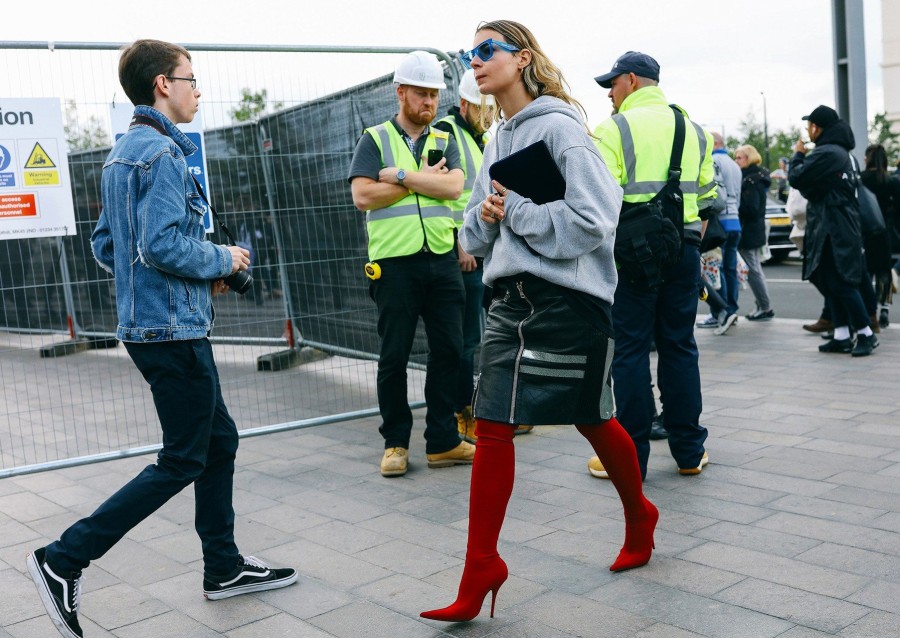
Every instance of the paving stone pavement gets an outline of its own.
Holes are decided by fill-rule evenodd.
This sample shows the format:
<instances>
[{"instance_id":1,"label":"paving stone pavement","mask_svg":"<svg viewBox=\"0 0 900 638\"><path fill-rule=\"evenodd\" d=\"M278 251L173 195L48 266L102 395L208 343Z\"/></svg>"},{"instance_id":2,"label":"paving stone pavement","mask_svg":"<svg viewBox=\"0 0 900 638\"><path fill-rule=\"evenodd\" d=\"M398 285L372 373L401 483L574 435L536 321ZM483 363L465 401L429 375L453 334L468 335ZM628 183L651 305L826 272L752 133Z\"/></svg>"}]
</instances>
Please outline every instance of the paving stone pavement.
<instances>
[{"instance_id":1,"label":"paving stone pavement","mask_svg":"<svg viewBox=\"0 0 900 638\"><path fill-rule=\"evenodd\" d=\"M499 546L511 573L498 596L496 618L489 619L487 604L472 623L448 624L419 619L418 612L452 602L463 566L470 467L429 470L425 463L421 411L417 411L410 470L406 477L385 479L377 471L383 444L373 418L242 440L235 480L236 535L243 552L300 570L298 586L210 603L202 598L200 548L192 527L193 495L189 489L176 497L87 570L80 617L88 638L196 637L491 638L637 637L644 638L811 638L825 636L888 638L900 633L900 329L884 330L875 356L860 359L818 353L819 337L802 333L799 321L777 320L757 325L742 321L724 337L698 330L710 464L700 476L679 476L664 441L654 442L645 490L661 511L654 556L646 567L614 575L607 570L624 538L622 511L611 484L586 473L589 446L572 427L542 427L517 439L516 485ZM25 571L25 553L51 540L153 460L139 457L0 480L0 638L56 637Z\"/></svg>"}]
</instances>

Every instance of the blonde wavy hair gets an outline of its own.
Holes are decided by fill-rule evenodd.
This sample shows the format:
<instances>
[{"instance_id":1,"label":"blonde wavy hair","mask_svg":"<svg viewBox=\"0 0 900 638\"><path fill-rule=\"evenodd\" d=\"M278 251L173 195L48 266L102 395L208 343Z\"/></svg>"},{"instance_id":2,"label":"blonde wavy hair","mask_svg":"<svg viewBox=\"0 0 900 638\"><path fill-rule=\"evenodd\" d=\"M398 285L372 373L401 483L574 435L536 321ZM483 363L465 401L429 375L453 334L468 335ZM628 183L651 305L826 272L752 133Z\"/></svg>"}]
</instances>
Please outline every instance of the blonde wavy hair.
<instances>
[{"instance_id":1,"label":"blonde wavy hair","mask_svg":"<svg viewBox=\"0 0 900 638\"><path fill-rule=\"evenodd\" d=\"M543 95L553 96L577 108L586 122L587 114L581 103L569 94L570 88L559 69L542 50L535 37L525 25L509 20L482 21L478 26L475 33L487 29L495 31L502 35L506 43L531 52L532 60L522 71L522 79L529 95L535 99ZM500 120L500 109L495 109L492 120Z\"/></svg>"},{"instance_id":2,"label":"blonde wavy hair","mask_svg":"<svg viewBox=\"0 0 900 638\"><path fill-rule=\"evenodd\" d=\"M762 158L759 152L754 146L747 144L739 146L735 149L734 153L740 152L746 156L749 164L754 165L760 165L762 162Z\"/></svg>"}]
</instances>

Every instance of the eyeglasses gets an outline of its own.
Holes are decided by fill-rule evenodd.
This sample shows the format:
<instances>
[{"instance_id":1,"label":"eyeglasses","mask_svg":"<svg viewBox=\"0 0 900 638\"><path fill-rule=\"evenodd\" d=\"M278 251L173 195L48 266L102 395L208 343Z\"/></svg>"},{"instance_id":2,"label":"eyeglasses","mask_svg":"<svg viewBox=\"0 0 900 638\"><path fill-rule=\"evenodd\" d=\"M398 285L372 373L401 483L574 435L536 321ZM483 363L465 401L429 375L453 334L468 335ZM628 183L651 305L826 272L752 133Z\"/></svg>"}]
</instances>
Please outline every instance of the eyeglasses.
<instances>
[{"instance_id":1,"label":"eyeglasses","mask_svg":"<svg viewBox=\"0 0 900 638\"><path fill-rule=\"evenodd\" d=\"M197 78L185 78L181 77L165 76L168 80L179 80L186 81L191 83L191 88L196 90L197 86Z\"/></svg>"},{"instance_id":2,"label":"eyeglasses","mask_svg":"<svg viewBox=\"0 0 900 638\"><path fill-rule=\"evenodd\" d=\"M495 41L489 38L468 52L461 53L459 57L467 69L471 68L471 63L476 56L485 62L491 59L494 53L494 46L511 53L519 51L521 49L506 43Z\"/></svg>"}]
</instances>

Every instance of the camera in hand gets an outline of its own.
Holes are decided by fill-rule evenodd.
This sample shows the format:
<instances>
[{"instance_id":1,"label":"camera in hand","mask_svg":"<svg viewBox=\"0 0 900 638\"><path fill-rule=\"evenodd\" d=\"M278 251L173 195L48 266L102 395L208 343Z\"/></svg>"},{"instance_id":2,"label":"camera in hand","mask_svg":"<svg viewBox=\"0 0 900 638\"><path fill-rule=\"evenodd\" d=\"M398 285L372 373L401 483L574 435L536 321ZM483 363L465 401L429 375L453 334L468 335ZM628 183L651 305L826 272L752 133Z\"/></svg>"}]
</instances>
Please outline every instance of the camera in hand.
<instances>
[{"instance_id":1,"label":"camera in hand","mask_svg":"<svg viewBox=\"0 0 900 638\"><path fill-rule=\"evenodd\" d=\"M251 287L253 282L253 278L248 271L240 270L224 278L224 282L233 290L239 294L244 295Z\"/></svg>"}]
</instances>

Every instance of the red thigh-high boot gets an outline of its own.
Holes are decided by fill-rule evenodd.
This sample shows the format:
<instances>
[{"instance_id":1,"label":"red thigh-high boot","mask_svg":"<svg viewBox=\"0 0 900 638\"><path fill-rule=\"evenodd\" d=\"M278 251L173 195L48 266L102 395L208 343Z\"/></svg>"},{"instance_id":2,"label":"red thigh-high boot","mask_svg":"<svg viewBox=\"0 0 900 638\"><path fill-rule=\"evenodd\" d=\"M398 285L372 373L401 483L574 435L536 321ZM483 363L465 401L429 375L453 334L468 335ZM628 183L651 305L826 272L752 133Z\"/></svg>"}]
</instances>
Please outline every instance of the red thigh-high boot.
<instances>
[{"instance_id":1,"label":"red thigh-high boot","mask_svg":"<svg viewBox=\"0 0 900 638\"><path fill-rule=\"evenodd\" d=\"M508 576L507 566L498 554L497 545L499 535L513 487L515 455L513 441L514 426L507 424L478 419L476 423L476 449L471 477L468 537L465 565L456 600L451 606L420 613L422 617L441 621L458 622L468 621L476 617L488 592L492 592L491 613L492 618L497 592Z\"/></svg>"},{"instance_id":2,"label":"red thigh-high boot","mask_svg":"<svg viewBox=\"0 0 900 638\"><path fill-rule=\"evenodd\" d=\"M658 509L643 495L641 474L633 441L615 417L599 425L580 425L576 428L591 444L619 495L623 505L626 524L625 543L616 560L610 567L610 571L621 571L641 566L647 563L655 546L653 536L659 516Z\"/></svg>"}]
</instances>

